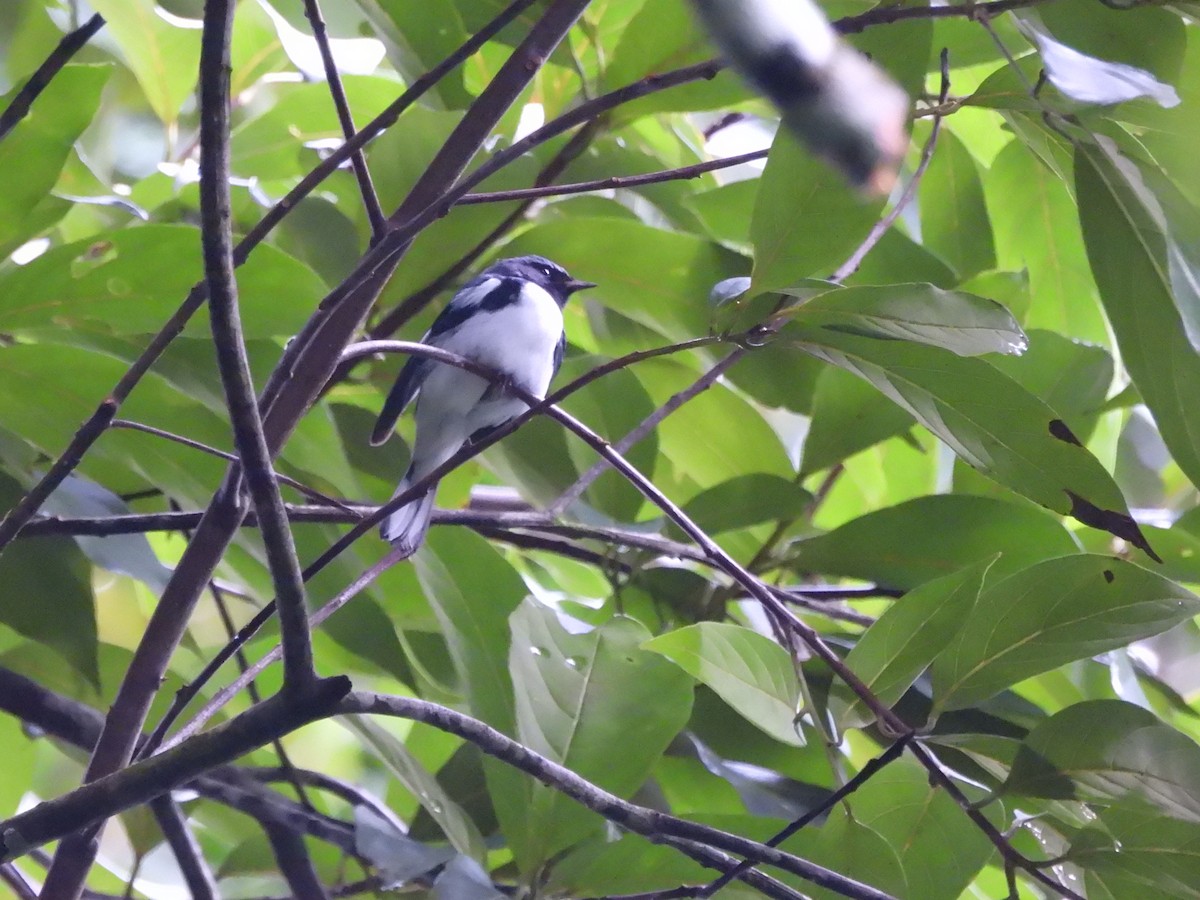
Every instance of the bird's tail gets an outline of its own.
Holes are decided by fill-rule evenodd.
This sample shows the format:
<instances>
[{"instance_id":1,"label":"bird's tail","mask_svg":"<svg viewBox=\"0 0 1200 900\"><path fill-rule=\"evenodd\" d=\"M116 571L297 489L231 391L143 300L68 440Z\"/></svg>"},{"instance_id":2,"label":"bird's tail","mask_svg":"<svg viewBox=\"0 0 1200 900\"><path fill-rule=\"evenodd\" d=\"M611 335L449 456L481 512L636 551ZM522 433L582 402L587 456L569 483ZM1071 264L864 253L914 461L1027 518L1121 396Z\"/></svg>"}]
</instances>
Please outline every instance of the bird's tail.
<instances>
[{"instance_id":1,"label":"bird's tail","mask_svg":"<svg viewBox=\"0 0 1200 900\"><path fill-rule=\"evenodd\" d=\"M411 555L419 548L429 528L436 491L436 483L427 488L423 494L393 512L381 522L380 530L381 536L406 556ZM408 489L413 481L411 467L402 480L393 496L397 496Z\"/></svg>"}]
</instances>

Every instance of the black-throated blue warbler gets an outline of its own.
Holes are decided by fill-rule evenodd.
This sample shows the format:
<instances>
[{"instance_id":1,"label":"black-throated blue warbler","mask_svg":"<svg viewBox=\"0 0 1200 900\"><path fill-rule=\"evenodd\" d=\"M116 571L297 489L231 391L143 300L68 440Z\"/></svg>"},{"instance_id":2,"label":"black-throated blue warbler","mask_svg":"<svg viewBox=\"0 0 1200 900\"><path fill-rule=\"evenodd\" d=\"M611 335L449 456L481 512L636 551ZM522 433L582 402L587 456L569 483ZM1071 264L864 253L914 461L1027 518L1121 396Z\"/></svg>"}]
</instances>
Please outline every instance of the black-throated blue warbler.
<instances>
[{"instance_id":1,"label":"black-throated blue warbler","mask_svg":"<svg viewBox=\"0 0 1200 900\"><path fill-rule=\"evenodd\" d=\"M497 261L458 291L421 341L489 367L533 395L543 398L562 360L565 343L562 309L572 294L595 284L573 278L563 267L541 256L523 256ZM405 407L416 397L416 435L410 465L396 492L397 496L455 454L466 443L477 440L524 411L527 403L473 373L413 355L405 363L380 412L370 442L376 446L388 438ZM422 495L389 515L381 525L381 535L406 555L416 551L428 529L437 483L430 485Z\"/></svg>"}]
</instances>

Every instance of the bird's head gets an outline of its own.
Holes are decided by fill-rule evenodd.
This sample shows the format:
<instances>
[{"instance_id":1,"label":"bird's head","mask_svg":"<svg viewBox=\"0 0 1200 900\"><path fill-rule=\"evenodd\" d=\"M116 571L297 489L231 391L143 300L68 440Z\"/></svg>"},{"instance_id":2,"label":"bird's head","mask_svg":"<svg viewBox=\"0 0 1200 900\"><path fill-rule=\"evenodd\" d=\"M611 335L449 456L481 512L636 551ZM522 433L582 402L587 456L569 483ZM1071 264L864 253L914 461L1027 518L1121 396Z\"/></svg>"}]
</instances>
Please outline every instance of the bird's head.
<instances>
[{"instance_id":1,"label":"bird's head","mask_svg":"<svg viewBox=\"0 0 1200 900\"><path fill-rule=\"evenodd\" d=\"M545 289L562 307L573 292L597 286L593 283L573 278L562 266L544 257L533 255L528 255L500 260L491 266L485 274L503 277L514 277L529 281Z\"/></svg>"}]
</instances>

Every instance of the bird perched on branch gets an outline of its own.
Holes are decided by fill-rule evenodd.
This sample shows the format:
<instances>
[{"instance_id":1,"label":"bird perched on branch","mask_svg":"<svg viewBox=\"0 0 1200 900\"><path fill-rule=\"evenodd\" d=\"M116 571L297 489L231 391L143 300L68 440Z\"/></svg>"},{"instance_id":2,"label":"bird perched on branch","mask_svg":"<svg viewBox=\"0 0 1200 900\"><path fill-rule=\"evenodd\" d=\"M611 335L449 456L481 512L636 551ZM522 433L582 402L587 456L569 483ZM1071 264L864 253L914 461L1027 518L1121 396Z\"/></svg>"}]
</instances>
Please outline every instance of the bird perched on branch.
<instances>
[{"instance_id":1,"label":"bird perched on branch","mask_svg":"<svg viewBox=\"0 0 1200 900\"><path fill-rule=\"evenodd\" d=\"M458 291L421 341L487 366L538 398L543 398L561 362L565 343L562 308L572 294L595 284L573 278L559 265L540 256L523 256L498 261ZM477 440L526 410L527 404L497 385L463 369L413 355L406 361L384 404L371 437L372 446L386 441L405 407L416 396L416 434L411 463L394 496L400 494L454 455L466 443ZM380 534L407 556L419 547L428 529L437 482L385 519Z\"/></svg>"}]
</instances>

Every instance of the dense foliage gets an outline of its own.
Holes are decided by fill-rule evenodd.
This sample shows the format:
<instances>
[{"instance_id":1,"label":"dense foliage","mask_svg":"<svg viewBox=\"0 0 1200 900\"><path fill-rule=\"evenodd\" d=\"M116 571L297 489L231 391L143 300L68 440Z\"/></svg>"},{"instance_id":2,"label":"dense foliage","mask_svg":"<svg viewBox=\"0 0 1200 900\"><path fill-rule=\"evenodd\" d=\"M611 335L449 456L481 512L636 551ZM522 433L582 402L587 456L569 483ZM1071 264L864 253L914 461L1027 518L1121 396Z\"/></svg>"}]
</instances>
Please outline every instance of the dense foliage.
<instances>
[{"instance_id":1,"label":"dense foliage","mask_svg":"<svg viewBox=\"0 0 1200 900\"><path fill-rule=\"evenodd\" d=\"M387 549L371 528L306 581L309 608L347 601L311 632L318 673L427 706L385 717L357 692L198 762L198 742L183 740L145 789L124 759L111 766L114 802L87 888L141 898L366 895L403 882L444 900L525 897L693 897L735 858L810 815L780 849L867 886L816 885L786 859L718 896L1200 898L1200 717L1196 713L1200 553L1200 11L1193 3L1007 0L964 7L826 0L824 11L915 99L911 146L891 198L866 198L781 131L773 108L725 69L684 0L534 1L364 147L374 192L393 229L425 217L361 328L351 320L328 352L329 385L316 363L283 369L320 397L266 416L299 561L308 567L389 496L404 469L412 421L378 450L366 438L402 358L389 352L333 366L350 335L417 340L454 288L493 258L539 252L599 286L570 301L560 407L627 459L539 414L443 480L435 529L413 560L375 569ZM7 0L0 11L0 111L63 38L97 12L105 23L47 84L24 117L0 117L0 508L12 510L75 439L85 451L18 536L0 528L0 819L75 794L109 708L154 651L170 662L127 738L153 731L183 687L276 592L262 533L248 520L221 549L222 485L235 444L206 308L199 309L131 390L128 373L203 276L199 145L202 0ZM239 0L232 30L232 228L241 239L344 139L303 2ZM375 226L359 170L335 165L239 263L240 318L255 388L260 391L325 298L361 293ZM508 6L498 0L325 0L333 53L353 118L361 128ZM172 728L233 720L265 722L283 668L268 666L250 689L217 695L239 675L232 661L201 687ZM42 884L49 860L0 820L0 892ZM573 127L533 141L455 205L455 152L485 166L538 128L581 109ZM583 13L550 55L505 68L554 14ZM181 615L178 640L156 630L190 577L200 601ZM578 803L594 786L667 818ZM244 647L243 669L281 643L274 619ZM63 837L95 808L88 799L38 841ZM460 126L491 106L498 120L471 142ZM583 778L542 769L502 735ZM60 841L62 861L90 852ZM214 568L175 564L210 553Z\"/></svg>"}]
</instances>

